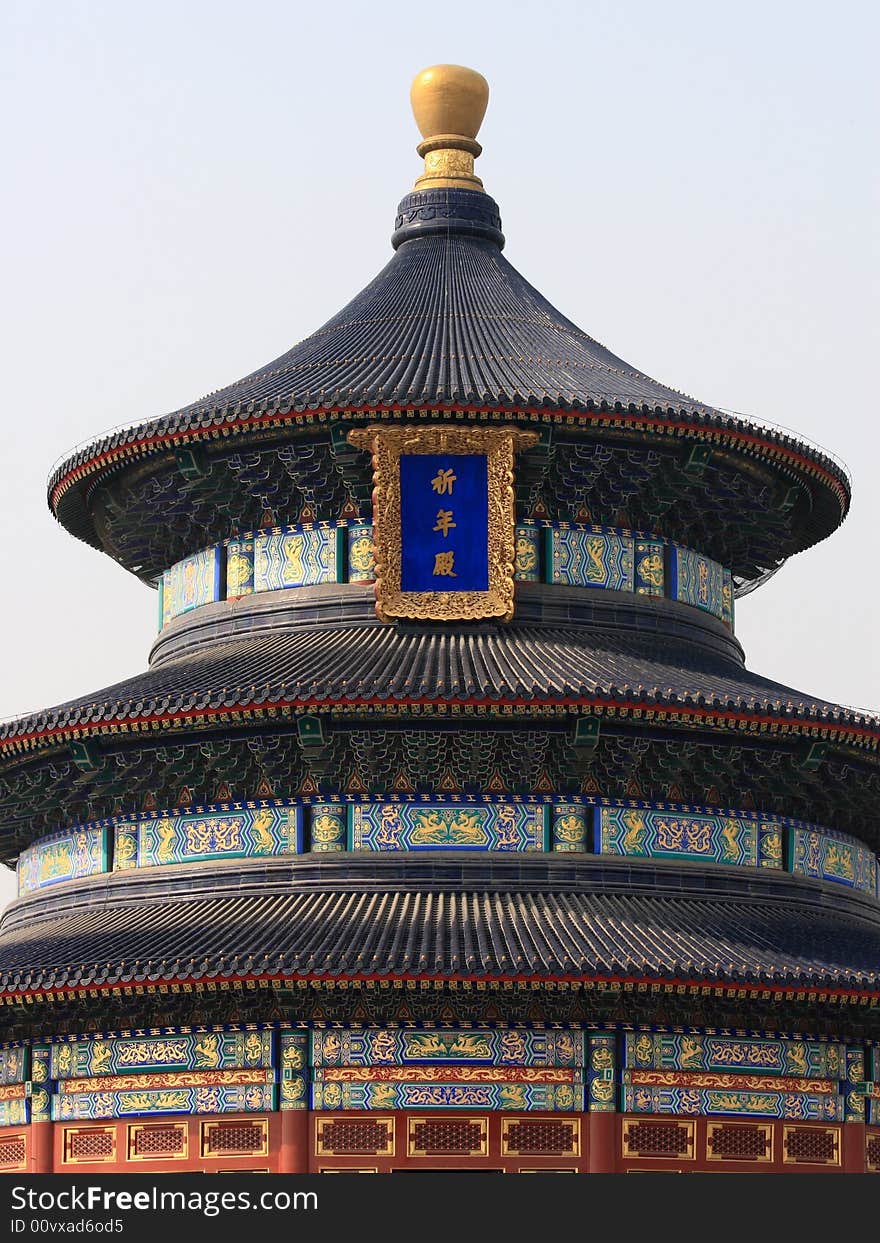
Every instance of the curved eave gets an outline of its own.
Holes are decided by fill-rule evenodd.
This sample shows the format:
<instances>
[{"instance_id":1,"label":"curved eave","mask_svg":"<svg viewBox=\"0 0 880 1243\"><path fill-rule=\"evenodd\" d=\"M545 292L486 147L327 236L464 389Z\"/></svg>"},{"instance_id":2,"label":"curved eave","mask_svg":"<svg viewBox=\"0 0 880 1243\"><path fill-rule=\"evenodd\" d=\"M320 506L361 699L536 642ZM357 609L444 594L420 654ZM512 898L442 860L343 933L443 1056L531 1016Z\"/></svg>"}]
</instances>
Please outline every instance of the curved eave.
<instances>
[{"instance_id":1,"label":"curved eave","mask_svg":"<svg viewBox=\"0 0 880 1243\"><path fill-rule=\"evenodd\" d=\"M0 928L0 997L10 1005L85 994L189 991L216 987L416 987L436 982L450 988L645 988L733 992L800 999L877 1000L880 995L880 926L875 903L854 894L831 895L823 885L762 874L730 879L721 868L703 868L690 886L677 868L591 860L536 862L489 855L469 864L441 855L428 865L339 856L327 867L304 858L254 867L180 865L177 877L110 877L96 883L69 882L53 894L12 904Z\"/></svg>"},{"instance_id":2,"label":"curved eave","mask_svg":"<svg viewBox=\"0 0 880 1243\"><path fill-rule=\"evenodd\" d=\"M818 486L829 510L822 533L800 545L798 552L834 531L847 515L851 498L850 482L845 472L831 459L792 437L703 407L629 406L530 398L500 398L484 404L463 404L454 400L401 405L361 402L352 395L339 393L328 402L324 393L319 400L249 402L245 410L241 406L208 408L188 417L180 427L168 426L171 420L156 420L112 434L69 456L53 473L47 486L50 511L72 534L99 549L102 545L89 511L88 496L105 478L129 466L189 445L238 437L263 436L297 425L326 424L340 419L355 422L466 415L478 419L553 423L563 420L592 428L636 434L649 442L658 437L693 439L776 466Z\"/></svg>"},{"instance_id":3,"label":"curved eave","mask_svg":"<svg viewBox=\"0 0 880 1243\"><path fill-rule=\"evenodd\" d=\"M449 721L518 717L528 718L571 717L586 715L659 724L784 737L797 736L849 745L871 752L880 750L880 722L842 709L832 716L820 710L811 713L732 710L702 697L623 697L597 696L519 699L510 697L433 699L403 696L392 700L369 697L275 699L254 694L254 703L233 703L215 708L194 706L170 710L130 714L113 704L101 705L92 721L35 726L31 717L5 723L0 734L0 757L12 757L91 737L203 729L320 714Z\"/></svg>"}]
</instances>

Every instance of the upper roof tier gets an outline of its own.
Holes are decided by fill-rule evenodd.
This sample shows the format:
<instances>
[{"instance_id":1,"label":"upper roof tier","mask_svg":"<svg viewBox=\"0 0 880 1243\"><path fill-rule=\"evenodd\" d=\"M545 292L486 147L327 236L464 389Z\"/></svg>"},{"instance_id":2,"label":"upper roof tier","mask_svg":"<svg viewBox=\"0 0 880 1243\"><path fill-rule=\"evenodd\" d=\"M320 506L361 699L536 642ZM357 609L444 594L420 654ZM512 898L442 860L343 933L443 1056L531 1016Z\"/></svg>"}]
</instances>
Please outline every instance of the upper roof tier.
<instances>
[{"instance_id":1,"label":"upper roof tier","mask_svg":"<svg viewBox=\"0 0 880 1243\"><path fill-rule=\"evenodd\" d=\"M230 460L276 441L290 448L301 442L328 441L328 422L450 415L555 422L562 437L575 438L601 456L611 442L685 470L700 446L699 472L714 465L727 474L714 488L764 490L764 500L731 498L728 523L740 523L744 515L785 513L784 522L733 554L717 547L701 549L730 565L741 581L753 579L835 530L848 510L850 491L846 472L823 452L781 433L719 411L652 379L600 344L559 312L503 258L500 212L473 172L477 131L489 94L483 78L469 70L440 65L419 75L414 86L414 109L424 136L425 172L399 206L392 241L396 254L374 280L322 328L264 367L178 411L98 439L69 456L49 479L49 506L70 532L107 551L147 579L212 539L260 524L260 491L242 499L224 477ZM148 547L141 537L144 500L138 488L148 478L167 515L178 491L185 492L190 509L203 509L192 530L166 548ZM667 499L661 532L701 548L687 529L687 515L670 512L670 500L692 501L680 493ZM297 521L299 512L281 512L275 505L272 522ZM661 495L677 489L668 472L656 485ZM615 514L595 511L592 521L613 521ZM658 529L640 514L630 525ZM347 501L359 507L350 488Z\"/></svg>"}]
</instances>

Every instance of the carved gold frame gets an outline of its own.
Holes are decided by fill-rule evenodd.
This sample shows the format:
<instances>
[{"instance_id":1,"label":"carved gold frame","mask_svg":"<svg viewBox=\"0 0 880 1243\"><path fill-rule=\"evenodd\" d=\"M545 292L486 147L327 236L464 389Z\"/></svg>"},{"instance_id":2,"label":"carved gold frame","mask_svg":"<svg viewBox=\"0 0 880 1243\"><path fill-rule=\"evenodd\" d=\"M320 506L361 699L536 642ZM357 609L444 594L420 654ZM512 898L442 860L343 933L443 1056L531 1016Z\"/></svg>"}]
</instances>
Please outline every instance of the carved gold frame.
<instances>
[{"instance_id":1,"label":"carved gold frame","mask_svg":"<svg viewBox=\"0 0 880 1243\"><path fill-rule=\"evenodd\" d=\"M512 619L514 606L515 514L513 483L513 461L515 452L536 443L539 433L512 428L487 428L430 426L374 426L350 431L348 440L358 448L372 452L374 477L373 513L376 613L385 622L397 618L444 621L492 618ZM402 543L401 530L400 458L405 454L486 454L488 470L488 527L489 585L487 591L405 592L401 590Z\"/></svg>"}]
</instances>

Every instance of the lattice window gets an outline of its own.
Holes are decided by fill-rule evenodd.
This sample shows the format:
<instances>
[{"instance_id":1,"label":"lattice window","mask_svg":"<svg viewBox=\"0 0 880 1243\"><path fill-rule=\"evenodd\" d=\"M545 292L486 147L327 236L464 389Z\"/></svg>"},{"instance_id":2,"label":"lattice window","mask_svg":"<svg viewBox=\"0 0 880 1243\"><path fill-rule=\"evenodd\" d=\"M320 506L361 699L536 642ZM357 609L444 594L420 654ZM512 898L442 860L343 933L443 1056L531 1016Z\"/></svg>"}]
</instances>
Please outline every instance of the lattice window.
<instances>
[{"instance_id":1,"label":"lattice window","mask_svg":"<svg viewBox=\"0 0 880 1243\"><path fill-rule=\"evenodd\" d=\"M866 1154L867 1168L869 1172L880 1172L880 1133L871 1133L869 1132L866 1137Z\"/></svg>"},{"instance_id":2,"label":"lattice window","mask_svg":"<svg viewBox=\"0 0 880 1243\"><path fill-rule=\"evenodd\" d=\"M783 1159L786 1164L803 1163L829 1165L840 1165L840 1128L803 1127L785 1126L783 1137Z\"/></svg>"},{"instance_id":3,"label":"lattice window","mask_svg":"<svg viewBox=\"0 0 880 1243\"><path fill-rule=\"evenodd\" d=\"M771 1162L773 1149L772 1138L772 1127L759 1124L724 1123L719 1124L709 1123L707 1127L707 1159L712 1160L724 1160L758 1162Z\"/></svg>"},{"instance_id":4,"label":"lattice window","mask_svg":"<svg viewBox=\"0 0 880 1243\"><path fill-rule=\"evenodd\" d=\"M364 1118L345 1118L341 1119L318 1119L316 1141L316 1155L331 1154L342 1156L351 1155L391 1155L394 1151L393 1121L387 1119L379 1120Z\"/></svg>"},{"instance_id":5,"label":"lattice window","mask_svg":"<svg viewBox=\"0 0 880 1243\"><path fill-rule=\"evenodd\" d=\"M242 1154L242 1155L265 1154L268 1150L267 1142L268 1134L265 1122L232 1122L228 1123L202 1123L202 1156Z\"/></svg>"},{"instance_id":6,"label":"lattice window","mask_svg":"<svg viewBox=\"0 0 880 1243\"><path fill-rule=\"evenodd\" d=\"M694 1158L694 1122L654 1121L639 1120L625 1123L623 1137L623 1157Z\"/></svg>"},{"instance_id":7,"label":"lattice window","mask_svg":"<svg viewBox=\"0 0 880 1243\"><path fill-rule=\"evenodd\" d=\"M410 1119L409 1128L409 1156L459 1155L485 1155L487 1151L487 1137L488 1131L486 1119L465 1119L444 1117L421 1120Z\"/></svg>"},{"instance_id":8,"label":"lattice window","mask_svg":"<svg viewBox=\"0 0 880 1243\"><path fill-rule=\"evenodd\" d=\"M540 1119L503 1120L502 1155L546 1155L579 1154L579 1124L575 1121Z\"/></svg>"},{"instance_id":9,"label":"lattice window","mask_svg":"<svg viewBox=\"0 0 880 1243\"><path fill-rule=\"evenodd\" d=\"M69 1163L89 1162L98 1161L104 1162L114 1160L116 1149L116 1135L115 1128L107 1127L90 1127L88 1128L66 1128L64 1140L64 1162Z\"/></svg>"},{"instance_id":10,"label":"lattice window","mask_svg":"<svg viewBox=\"0 0 880 1243\"><path fill-rule=\"evenodd\" d=\"M187 1156L187 1124L157 1124L155 1125L137 1125L129 1127L129 1158L133 1160L151 1158L157 1159Z\"/></svg>"},{"instance_id":11,"label":"lattice window","mask_svg":"<svg viewBox=\"0 0 880 1243\"><path fill-rule=\"evenodd\" d=\"M0 1168L20 1167L25 1164L27 1156L27 1145L25 1136L21 1135L0 1138Z\"/></svg>"}]
</instances>

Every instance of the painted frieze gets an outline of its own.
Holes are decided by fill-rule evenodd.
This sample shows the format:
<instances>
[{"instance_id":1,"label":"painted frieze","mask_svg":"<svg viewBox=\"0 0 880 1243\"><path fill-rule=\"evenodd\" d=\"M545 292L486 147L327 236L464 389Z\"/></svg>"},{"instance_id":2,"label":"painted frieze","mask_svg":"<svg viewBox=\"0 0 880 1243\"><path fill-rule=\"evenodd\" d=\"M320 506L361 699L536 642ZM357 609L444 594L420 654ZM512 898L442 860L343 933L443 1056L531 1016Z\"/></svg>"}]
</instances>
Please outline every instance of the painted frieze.
<instances>
[{"instance_id":1,"label":"painted frieze","mask_svg":"<svg viewBox=\"0 0 880 1243\"><path fill-rule=\"evenodd\" d=\"M82 826L43 839L21 853L17 866L18 894L23 894L60 882L83 877L106 871L108 867L108 829Z\"/></svg>"},{"instance_id":2,"label":"painted frieze","mask_svg":"<svg viewBox=\"0 0 880 1243\"><path fill-rule=\"evenodd\" d=\"M375 581L375 568L373 548L373 529L370 523L353 523L348 527L347 538L348 564L348 581L352 583L363 583Z\"/></svg>"},{"instance_id":3,"label":"painted frieze","mask_svg":"<svg viewBox=\"0 0 880 1243\"><path fill-rule=\"evenodd\" d=\"M590 1032L588 1038L587 1109L592 1112L614 1112L617 1106L617 1038L614 1034Z\"/></svg>"},{"instance_id":4,"label":"painted frieze","mask_svg":"<svg viewBox=\"0 0 880 1243\"><path fill-rule=\"evenodd\" d=\"M226 599L235 599L254 593L254 538L233 538L227 541L226 548Z\"/></svg>"},{"instance_id":5,"label":"painted frieze","mask_svg":"<svg viewBox=\"0 0 880 1243\"><path fill-rule=\"evenodd\" d=\"M266 804L261 806L239 806L234 809L164 815L116 826L114 869L119 870L212 859L255 857L302 852L302 806Z\"/></svg>"},{"instance_id":6,"label":"painted frieze","mask_svg":"<svg viewBox=\"0 0 880 1243\"><path fill-rule=\"evenodd\" d=\"M541 582L541 529L533 524L520 524L515 527L515 580L525 582Z\"/></svg>"},{"instance_id":7,"label":"painted frieze","mask_svg":"<svg viewBox=\"0 0 880 1243\"><path fill-rule=\"evenodd\" d=\"M578 1030L502 1029L441 1029L419 1030L393 1029L315 1029L311 1035L312 1044L311 1061L314 1067L352 1066L365 1067L387 1065L448 1065L452 1064L545 1067L580 1067L584 1065L584 1033Z\"/></svg>"},{"instance_id":8,"label":"painted frieze","mask_svg":"<svg viewBox=\"0 0 880 1243\"><path fill-rule=\"evenodd\" d=\"M723 569L718 563L693 550L670 543L669 548L670 589L671 598L701 609L719 618L723 617Z\"/></svg>"},{"instance_id":9,"label":"painted frieze","mask_svg":"<svg viewBox=\"0 0 880 1243\"><path fill-rule=\"evenodd\" d=\"M276 1108L277 1084L266 1079L273 1073L264 1071L229 1071L213 1073L212 1081L196 1085L186 1082L186 1075L178 1082L171 1075L161 1084L153 1086L135 1086L125 1090L76 1091L74 1082L69 1090L52 1097L52 1120L77 1120L124 1117L142 1114L212 1114L234 1112L263 1112Z\"/></svg>"},{"instance_id":10,"label":"painted frieze","mask_svg":"<svg viewBox=\"0 0 880 1243\"><path fill-rule=\"evenodd\" d=\"M26 1046L12 1046L0 1049L0 1084L9 1084L23 1082L28 1078L28 1070L30 1062L30 1049Z\"/></svg>"},{"instance_id":11,"label":"painted frieze","mask_svg":"<svg viewBox=\"0 0 880 1243\"><path fill-rule=\"evenodd\" d=\"M0 1085L0 1127L26 1125L31 1121L30 1098L27 1094L27 1087L24 1083Z\"/></svg>"},{"instance_id":12,"label":"painted frieze","mask_svg":"<svg viewBox=\"0 0 880 1243\"><path fill-rule=\"evenodd\" d=\"M556 526L545 529L547 574L550 582L563 585L589 587L632 592L634 588L634 553L632 536L609 531L600 527L578 526Z\"/></svg>"},{"instance_id":13,"label":"painted frieze","mask_svg":"<svg viewBox=\"0 0 880 1243\"><path fill-rule=\"evenodd\" d=\"M583 1072L572 1068L515 1068L470 1065L453 1067L412 1066L394 1067L344 1067L317 1069L313 1072L312 1109L353 1109L376 1110L412 1109L461 1109L582 1111L584 1095Z\"/></svg>"},{"instance_id":14,"label":"painted frieze","mask_svg":"<svg viewBox=\"0 0 880 1243\"><path fill-rule=\"evenodd\" d=\"M272 1032L264 1030L255 1031L217 1031L112 1037L56 1043L51 1046L50 1078L56 1080L78 1079L129 1072L178 1072L257 1068L267 1069L272 1067Z\"/></svg>"},{"instance_id":15,"label":"painted frieze","mask_svg":"<svg viewBox=\"0 0 880 1243\"><path fill-rule=\"evenodd\" d=\"M51 1075L50 1071L51 1055L50 1045L44 1044L35 1044L31 1050L31 1121L36 1122L51 1120Z\"/></svg>"},{"instance_id":16,"label":"painted frieze","mask_svg":"<svg viewBox=\"0 0 880 1243\"><path fill-rule=\"evenodd\" d=\"M587 820L588 814L592 819L592 809L578 804L563 803L552 805L552 848L554 852L583 852L587 850Z\"/></svg>"},{"instance_id":17,"label":"painted frieze","mask_svg":"<svg viewBox=\"0 0 880 1243\"><path fill-rule=\"evenodd\" d=\"M679 859L698 858L707 862L742 866L780 868L782 852L782 831L781 826L734 814L660 810L648 807L603 804L595 808L594 847L596 853L658 858L665 857Z\"/></svg>"},{"instance_id":18,"label":"painted frieze","mask_svg":"<svg viewBox=\"0 0 880 1243\"><path fill-rule=\"evenodd\" d=\"M742 1116L773 1118L800 1121L843 1121L843 1096L833 1093L782 1092L703 1088L679 1086L624 1085L622 1091L624 1112L653 1114Z\"/></svg>"},{"instance_id":19,"label":"painted frieze","mask_svg":"<svg viewBox=\"0 0 880 1243\"><path fill-rule=\"evenodd\" d=\"M854 839L823 830L807 827L791 828L788 839L787 868L794 873L821 880L834 882L877 895L877 862L873 852Z\"/></svg>"},{"instance_id":20,"label":"painted frieze","mask_svg":"<svg viewBox=\"0 0 880 1243\"><path fill-rule=\"evenodd\" d=\"M665 567L665 545L662 541L639 538L635 539L634 577L636 593L640 595L664 596L666 588Z\"/></svg>"},{"instance_id":21,"label":"painted frieze","mask_svg":"<svg viewBox=\"0 0 880 1243\"><path fill-rule=\"evenodd\" d=\"M281 1110L303 1110L308 1107L309 1067L309 1035L307 1031L281 1032L279 1039L280 1079L279 1092L279 1102Z\"/></svg>"},{"instance_id":22,"label":"painted frieze","mask_svg":"<svg viewBox=\"0 0 880 1243\"><path fill-rule=\"evenodd\" d=\"M344 804L330 803L317 803L310 806L310 850L315 853L331 853L342 852L347 849L347 809Z\"/></svg>"},{"instance_id":23,"label":"painted frieze","mask_svg":"<svg viewBox=\"0 0 880 1243\"><path fill-rule=\"evenodd\" d=\"M843 1046L835 1042L681 1033L631 1032L624 1035L624 1061L627 1068L680 1071L708 1071L722 1073L746 1073L840 1080L845 1072L845 1055Z\"/></svg>"},{"instance_id":24,"label":"painted frieze","mask_svg":"<svg viewBox=\"0 0 880 1243\"><path fill-rule=\"evenodd\" d=\"M351 848L355 851L414 851L418 850L539 851L546 849L547 808L543 805L493 803L476 804L402 803L355 804L349 807Z\"/></svg>"},{"instance_id":25,"label":"painted frieze","mask_svg":"<svg viewBox=\"0 0 880 1243\"><path fill-rule=\"evenodd\" d=\"M213 546L185 558L166 571L162 577L162 624L165 625L174 618L202 605L221 599L221 550L219 546Z\"/></svg>"},{"instance_id":26,"label":"painted frieze","mask_svg":"<svg viewBox=\"0 0 880 1243\"><path fill-rule=\"evenodd\" d=\"M282 528L257 534L254 539L254 591L259 592L343 581L346 528L332 524L306 525Z\"/></svg>"},{"instance_id":27,"label":"painted frieze","mask_svg":"<svg viewBox=\"0 0 880 1243\"><path fill-rule=\"evenodd\" d=\"M732 575L730 569L722 568L722 594L721 603L722 607L721 618L732 632L734 628L734 588Z\"/></svg>"},{"instance_id":28,"label":"painted frieze","mask_svg":"<svg viewBox=\"0 0 880 1243\"><path fill-rule=\"evenodd\" d=\"M846 1072L844 1088L845 1096L845 1120L850 1121L866 1122L866 1104L865 1085L867 1078L867 1057L864 1049L855 1046L846 1048Z\"/></svg>"}]
</instances>

